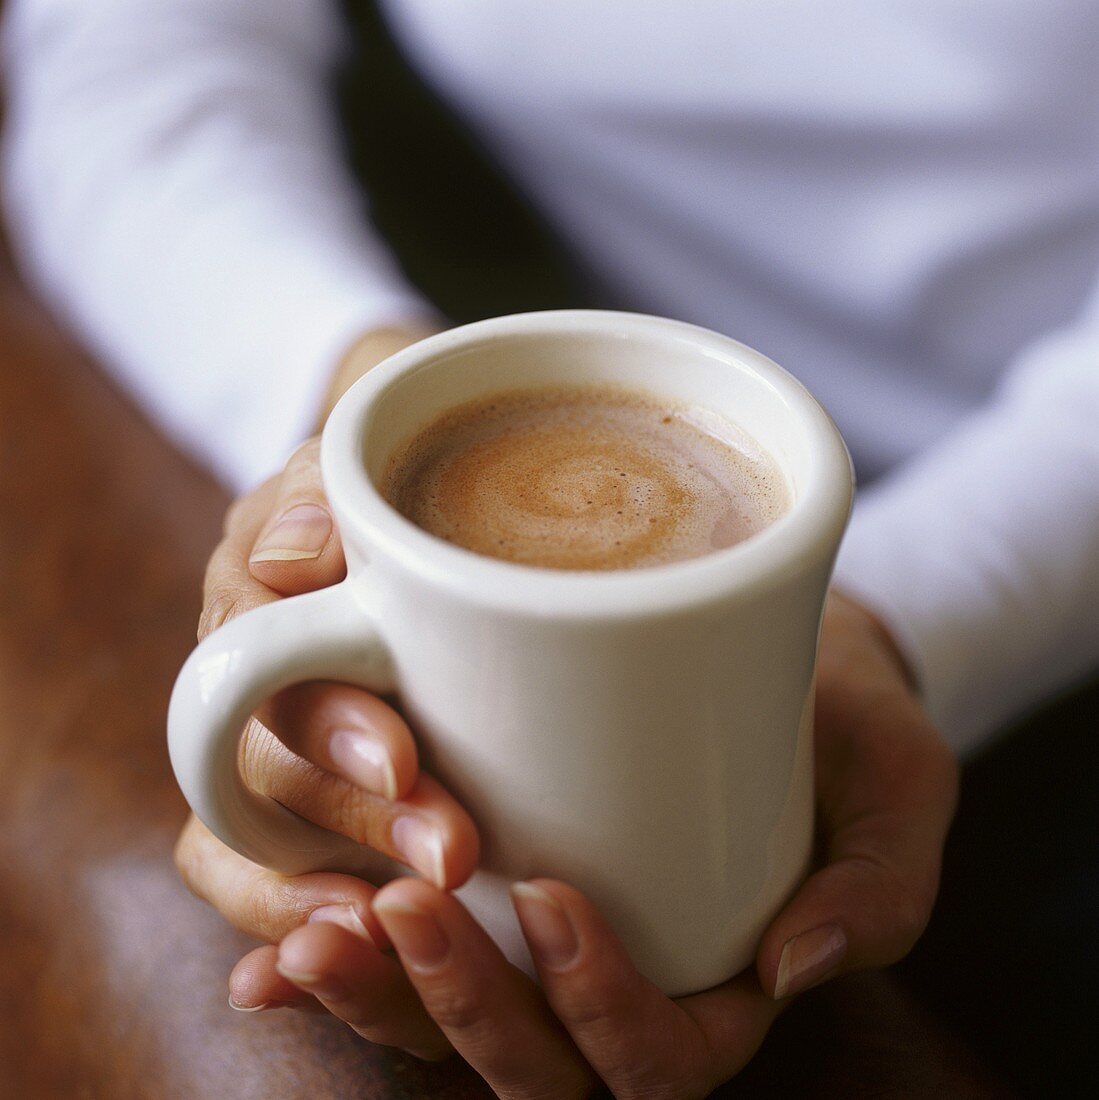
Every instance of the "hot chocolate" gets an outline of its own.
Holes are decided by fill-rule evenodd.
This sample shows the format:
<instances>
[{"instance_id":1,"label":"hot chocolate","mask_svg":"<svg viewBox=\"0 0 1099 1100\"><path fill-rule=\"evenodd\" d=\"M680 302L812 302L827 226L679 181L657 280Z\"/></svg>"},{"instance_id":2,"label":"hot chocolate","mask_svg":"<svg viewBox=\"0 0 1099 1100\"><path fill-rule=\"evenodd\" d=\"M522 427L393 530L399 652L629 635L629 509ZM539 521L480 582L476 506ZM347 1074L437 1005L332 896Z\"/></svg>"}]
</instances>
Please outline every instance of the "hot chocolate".
<instances>
[{"instance_id":1,"label":"hot chocolate","mask_svg":"<svg viewBox=\"0 0 1099 1100\"><path fill-rule=\"evenodd\" d=\"M392 456L380 487L384 497L403 515L425 531L477 553L527 565L570 570L630 569L696 558L734 545L765 528L785 511L789 502L785 480L774 461L746 434L710 413L625 389L579 386L547 390L507 391L454 408L424 428Z\"/></svg>"}]
</instances>

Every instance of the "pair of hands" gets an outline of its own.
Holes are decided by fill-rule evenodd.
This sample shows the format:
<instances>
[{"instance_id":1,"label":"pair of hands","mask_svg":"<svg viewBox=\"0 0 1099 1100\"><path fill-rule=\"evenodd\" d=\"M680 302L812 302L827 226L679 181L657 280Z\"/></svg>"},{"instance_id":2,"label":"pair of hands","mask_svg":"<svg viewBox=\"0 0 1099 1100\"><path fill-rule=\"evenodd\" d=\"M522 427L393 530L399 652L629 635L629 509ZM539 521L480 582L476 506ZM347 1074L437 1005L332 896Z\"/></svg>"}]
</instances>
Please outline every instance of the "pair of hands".
<instances>
[{"instance_id":1,"label":"pair of hands","mask_svg":"<svg viewBox=\"0 0 1099 1100\"><path fill-rule=\"evenodd\" d=\"M769 927L758 949L755 968L710 991L672 1001L643 979L592 904L568 884L542 879L516 887L514 905L541 979L541 989L510 965L451 893L477 866L478 838L475 823L447 791L418 768L415 741L401 716L383 701L357 688L329 683L302 685L274 697L253 719L244 735L241 764L246 783L303 816L396 858L420 873L377 888L359 878L329 872L285 877L249 862L223 845L192 816L177 844L176 861L188 886L247 934L267 943L242 958L230 976L230 1003L244 1011L292 1007L332 1012L365 1038L435 1060L458 1051L503 1098L583 1097L602 1084L619 1097L701 1097L738 1072L754 1053L786 999L838 973L893 963L909 950L926 924L937 889L941 851L956 799L957 764L919 705L900 657L881 624L853 601L833 592L826 609L818 666L815 752L821 865ZM335 583L344 576L343 552L323 495L315 439L299 449L282 474L234 503L208 569L200 637L250 607ZM332 396L414 335L391 331L368 336L345 361Z\"/></svg>"}]
</instances>

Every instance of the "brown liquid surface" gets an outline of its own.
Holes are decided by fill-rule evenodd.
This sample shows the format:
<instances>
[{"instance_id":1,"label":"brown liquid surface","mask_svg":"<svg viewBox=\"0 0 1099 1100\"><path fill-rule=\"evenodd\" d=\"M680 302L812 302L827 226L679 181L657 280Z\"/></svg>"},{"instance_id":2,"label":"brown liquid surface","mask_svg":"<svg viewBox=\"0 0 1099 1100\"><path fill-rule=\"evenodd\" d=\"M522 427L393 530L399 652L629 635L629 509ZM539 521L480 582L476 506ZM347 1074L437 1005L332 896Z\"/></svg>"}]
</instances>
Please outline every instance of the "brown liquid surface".
<instances>
[{"instance_id":1,"label":"brown liquid surface","mask_svg":"<svg viewBox=\"0 0 1099 1100\"><path fill-rule=\"evenodd\" d=\"M766 527L789 507L785 480L773 460L742 432L708 414L625 390L577 387L535 391L510 391L457 407L425 428L391 458L380 488L385 499L410 521L431 534L478 553L522 564L568 570L612 570L658 565L697 557L734 545ZM721 432L722 439L706 430L712 424Z\"/></svg>"}]
</instances>

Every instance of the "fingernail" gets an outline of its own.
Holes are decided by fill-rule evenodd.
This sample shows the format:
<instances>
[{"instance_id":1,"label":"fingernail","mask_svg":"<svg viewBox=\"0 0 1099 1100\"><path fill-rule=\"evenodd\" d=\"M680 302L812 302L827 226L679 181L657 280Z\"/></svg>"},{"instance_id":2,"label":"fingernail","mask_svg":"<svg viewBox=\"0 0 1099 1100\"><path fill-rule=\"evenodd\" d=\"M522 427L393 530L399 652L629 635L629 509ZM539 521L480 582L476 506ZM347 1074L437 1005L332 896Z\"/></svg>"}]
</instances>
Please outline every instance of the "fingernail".
<instances>
[{"instance_id":1,"label":"fingernail","mask_svg":"<svg viewBox=\"0 0 1099 1100\"><path fill-rule=\"evenodd\" d=\"M423 909L397 902L389 902L383 899L374 909L404 963L418 970L428 971L436 969L445 962L450 950L449 940L433 915Z\"/></svg>"},{"instance_id":2,"label":"fingernail","mask_svg":"<svg viewBox=\"0 0 1099 1100\"><path fill-rule=\"evenodd\" d=\"M334 904L319 907L311 912L308 918L308 923L319 922L333 923L340 926L374 945L374 940L360 916L351 904Z\"/></svg>"},{"instance_id":3,"label":"fingernail","mask_svg":"<svg viewBox=\"0 0 1099 1100\"><path fill-rule=\"evenodd\" d=\"M276 971L285 978L308 992L325 1000L344 1001L350 998L350 991L343 981L333 976L320 973L295 971L284 967L280 962L276 962Z\"/></svg>"},{"instance_id":4,"label":"fingernail","mask_svg":"<svg viewBox=\"0 0 1099 1100\"><path fill-rule=\"evenodd\" d=\"M397 782L393 762L385 746L360 730L339 730L332 734L329 743L329 751L334 763L345 772L347 776L367 790L391 800L397 799Z\"/></svg>"},{"instance_id":5,"label":"fingernail","mask_svg":"<svg viewBox=\"0 0 1099 1100\"><path fill-rule=\"evenodd\" d=\"M289 1002L279 1001L271 1001L262 1003L258 1005L244 1005L236 1003L230 994L228 1002L230 1008L239 1013L255 1013L263 1011L287 1006Z\"/></svg>"},{"instance_id":6,"label":"fingernail","mask_svg":"<svg viewBox=\"0 0 1099 1100\"><path fill-rule=\"evenodd\" d=\"M318 558L332 533L332 519L327 510L315 504L301 504L288 509L256 544L249 559L251 563L271 561L285 561Z\"/></svg>"},{"instance_id":7,"label":"fingernail","mask_svg":"<svg viewBox=\"0 0 1099 1100\"><path fill-rule=\"evenodd\" d=\"M571 963L577 954L579 946L575 931L565 911L556 898L544 890L530 883L518 882L511 886L513 901L529 946L537 962L553 970L563 969Z\"/></svg>"},{"instance_id":8,"label":"fingernail","mask_svg":"<svg viewBox=\"0 0 1099 1100\"><path fill-rule=\"evenodd\" d=\"M828 977L841 963L847 951L847 940L842 928L835 924L826 924L800 934L790 939L783 948L780 958L773 999L779 1000L804 991Z\"/></svg>"},{"instance_id":9,"label":"fingernail","mask_svg":"<svg viewBox=\"0 0 1099 1100\"><path fill-rule=\"evenodd\" d=\"M441 837L437 830L418 817L412 816L402 816L394 822L391 832L393 845L404 860L440 889L446 889L446 880Z\"/></svg>"}]
</instances>

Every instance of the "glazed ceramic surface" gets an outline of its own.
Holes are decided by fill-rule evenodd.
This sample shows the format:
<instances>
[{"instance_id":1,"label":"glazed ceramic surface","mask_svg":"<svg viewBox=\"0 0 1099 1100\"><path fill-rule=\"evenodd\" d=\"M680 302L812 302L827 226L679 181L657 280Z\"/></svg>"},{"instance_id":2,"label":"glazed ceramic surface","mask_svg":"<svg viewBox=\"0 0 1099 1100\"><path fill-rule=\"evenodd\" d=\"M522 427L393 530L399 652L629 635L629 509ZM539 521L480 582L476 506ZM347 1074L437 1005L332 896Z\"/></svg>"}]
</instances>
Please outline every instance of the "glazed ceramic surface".
<instances>
[{"instance_id":1,"label":"glazed ceramic surface","mask_svg":"<svg viewBox=\"0 0 1099 1100\"><path fill-rule=\"evenodd\" d=\"M562 310L498 318L449 331L400 352L365 376L343 397L323 432L322 472L348 558L348 578L335 587L249 611L209 636L187 661L173 693L168 724L172 759L181 787L198 816L226 843L250 859L289 874L332 867L385 878L395 865L245 789L236 767L237 742L247 716L263 698L292 683L318 678L344 680L396 695L419 740L422 759L471 812L484 840L481 869L457 893L517 965L532 970L507 894L510 882L535 876L562 878L589 894L619 933L640 970L667 992L677 995L715 985L751 963L760 934L807 871L812 839L812 684L820 619L830 573L852 500L852 472L846 449L831 420L802 386L767 358L735 341L689 325L638 314ZM779 521L737 546L684 563L596 574L523 567L473 554L423 533L384 503L374 484L395 448L442 411L497 390L571 384L619 384L703 407L741 427L774 457L785 474L793 504Z\"/></svg>"}]
</instances>

